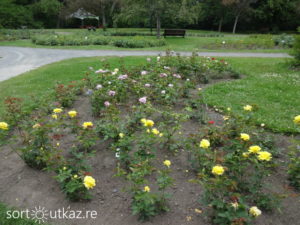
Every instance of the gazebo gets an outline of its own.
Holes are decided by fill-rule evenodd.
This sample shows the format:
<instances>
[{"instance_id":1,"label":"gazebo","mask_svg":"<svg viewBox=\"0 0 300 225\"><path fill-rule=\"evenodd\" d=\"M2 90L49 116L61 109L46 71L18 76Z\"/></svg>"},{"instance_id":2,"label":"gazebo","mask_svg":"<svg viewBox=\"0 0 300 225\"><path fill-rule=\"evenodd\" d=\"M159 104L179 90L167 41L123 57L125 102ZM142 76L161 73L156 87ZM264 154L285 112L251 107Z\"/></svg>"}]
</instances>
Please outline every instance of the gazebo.
<instances>
[{"instance_id":1,"label":"gazebo","mask_svg":"<svg viewBox=\"0 0 300 225\"><path fill-rule=\"evenodd\" d=\"M69 15L68 18L76 18L81 20L81 25L84 26L84 19L96 19L98 22L98 28L99 26L99 17L89 12L82 8L79 9L75 12Z\"/></svg>"}]
</instances>

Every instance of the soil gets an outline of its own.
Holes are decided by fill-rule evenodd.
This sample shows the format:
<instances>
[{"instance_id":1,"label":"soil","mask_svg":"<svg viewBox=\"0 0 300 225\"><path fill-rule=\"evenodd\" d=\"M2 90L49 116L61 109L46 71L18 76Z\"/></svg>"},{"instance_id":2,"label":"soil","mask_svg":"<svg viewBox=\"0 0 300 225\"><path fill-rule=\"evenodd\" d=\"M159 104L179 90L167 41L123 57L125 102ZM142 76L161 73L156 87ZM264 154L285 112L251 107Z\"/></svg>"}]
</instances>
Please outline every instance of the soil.
<instances>
[{"instance_id":1,"label":"soil","mask_svg":"<svg viewBox=\"0 0 300 225\"><path fill-rule=\"evenodd\" d=\"M167 155L164 153L159 153L158 157L162 159L167 158L172 161L172 176L175 181L175 186L167 191L173 195L169 202L170 211L165 214L157 216L150 221L142 223L138 221L137 216L133 216L130 209L131 197L125 190L126 186L126 182L121 178L115 177L117 161L115 157L115 153L108 149L108 142L100 145L96 146L97 153L90 161L93 170L91 175L97 180L97 186L92 190L93 200L84 202L71 202L66 199L57 182L53 179L54 173L39 171L30 168L7 146L2 147L0 154L0 201L12 206L22 209L27 209L31 210L39 206L44 207L48 210L68 209L71 210L81 210L85 213L88 209L97 211L97 215L96 219L75 219L71 220L65 219L47 220L50 224L83 225L136 225L140 224L149 225L207 225L211 224L205 212L209 211L200 202L202 191L201 185L188 182L195 177L194 173L188 170L190 169L187 159L187 152L181 151L177 156ZM300 196L293 191L288 185L285 166L281 166L275 171L276 175L269 178L267 182L275 192L283 196L281 208L281 213L276 211L271 214L265 213L256 220L253 224L258 225L284 225L288 224L295 225L300 224ZM93 121L89 99L86 97L81 97L75 103L74 107L79 113L81 122L86 121ZM279 147L286 150L289 145L289 138L279 134L276 139ZM184 123L183 131L189 132L198 130L198 125L192 122ZM222 116L210 109L207 109L209 116L219 124L222 123ZM70 146L72 142L72 138L68 138L61 143L62 147L66 148ZM278 161L287 161L283 151ZM202 210L196 212L195 209Z\"/></svg>"}]
</instances>

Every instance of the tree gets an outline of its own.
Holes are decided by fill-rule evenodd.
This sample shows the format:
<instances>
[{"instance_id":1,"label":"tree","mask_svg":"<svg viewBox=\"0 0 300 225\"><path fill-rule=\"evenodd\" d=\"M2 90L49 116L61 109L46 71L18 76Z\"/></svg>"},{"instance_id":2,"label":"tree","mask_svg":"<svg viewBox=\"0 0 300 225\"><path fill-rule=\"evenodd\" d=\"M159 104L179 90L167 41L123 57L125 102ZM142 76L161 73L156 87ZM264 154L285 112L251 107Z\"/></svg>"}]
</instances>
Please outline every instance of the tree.
<instances>
[{"instance_id":1,"label":"tree","mask_svg":"<svg viewBox=\"0 0 300 225\"><path fill-rule=\"evenodd\" d=\"M237 28L238 21L242 13L243 13L250 9L250 4L253 3L254 3L258 0L222 0L222 3L226 6L230 7L233 11L235 18L233 29L233 34L237 33L236 32L236 26Z\"/></svg>"}]
</instances>

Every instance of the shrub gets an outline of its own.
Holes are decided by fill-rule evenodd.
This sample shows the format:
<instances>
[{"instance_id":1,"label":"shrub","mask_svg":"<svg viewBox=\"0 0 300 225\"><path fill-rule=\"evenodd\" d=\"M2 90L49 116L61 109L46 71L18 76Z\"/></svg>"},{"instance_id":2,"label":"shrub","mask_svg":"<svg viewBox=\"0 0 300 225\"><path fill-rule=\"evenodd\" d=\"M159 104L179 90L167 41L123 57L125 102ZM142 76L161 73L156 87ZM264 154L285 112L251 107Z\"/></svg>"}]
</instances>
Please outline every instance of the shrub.
<instances>
[{"instance_id":1,"label":"shrub","mask_svg":"<svg viewBox=\"0 0 300 225\"><path fill-rule=\"evenodd\" d=\"M300 35L297 35L295 38L295 40L292 54L295 58L294 64L296 65L294 66L300 66ZM300 28L299 26L298 31L300 34Z\"/></svg>"},{"instance_id":2,"label":"shrub","mask_svg":"<svg viewBox=\"0 0 300 225\"><path fill-rule=\"evenodd\" d=\"M72 46L95 45L112 45L117 47L128 48L143 48L150 47L163 46L167 44L164 40L148 39L141 37L128 38L120 37L112 37L92 35L83 36L81 35L36 35L31 38L32 42L38 45L59 46Z\"/></svg>"},{"instance_id":3,"label":"shrub","mask_svg":"<svg viewBox=\"0 0 300 225\"><path fill-rule=\"evenodd\" d=\"M292 48L295 41L295 38L293 36L285 34L282 34L274 38L274 42L276 46L285 47Z\"/></svg>"}]
</instances>

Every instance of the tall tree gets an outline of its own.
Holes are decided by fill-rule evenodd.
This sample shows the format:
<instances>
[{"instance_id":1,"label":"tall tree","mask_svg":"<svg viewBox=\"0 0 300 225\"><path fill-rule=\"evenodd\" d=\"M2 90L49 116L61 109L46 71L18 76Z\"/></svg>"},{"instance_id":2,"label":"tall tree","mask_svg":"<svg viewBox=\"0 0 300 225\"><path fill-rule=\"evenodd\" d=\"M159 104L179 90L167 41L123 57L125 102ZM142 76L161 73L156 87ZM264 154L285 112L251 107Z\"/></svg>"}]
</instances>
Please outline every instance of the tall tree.
<instances>
[{"instance_id":1,"label":"tall tree","mask_svg":"<svg viewBox=\"0 0 300 225\"><path fill-rule=\"evenodd\" d=\"M233 11L235 18L234 24L233 27L233 34L237 33L236 32L237 25L240 17L242 13L244 13L248 10L250 9L250 4L253 3L254 3L258 0L222 0L222 3L226 6L230 7Z\"/></svg>"},{"instance_id":2,"label":"tall tree","mask_svg":"<svg viewBox=\"0 0 300 225\"><path fill-rule=\"evenodd\" d=\"M156 27L156 34L157 38L161 38L161 33L162 19L166 17L166 15L170 16L175 18L180 6L181 0L124 0L124 2L121 13L116 20L119 21L128 21L126 22L140 21L144 19L153 17L155 19Z\"/></svg>"}]
</instances>

